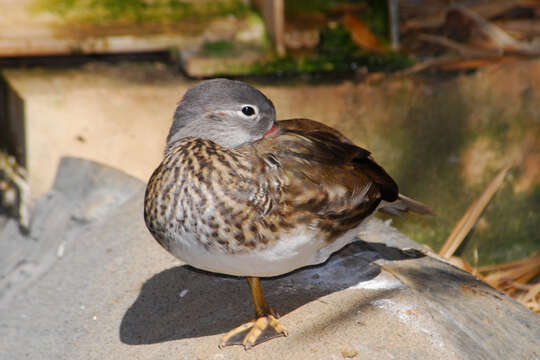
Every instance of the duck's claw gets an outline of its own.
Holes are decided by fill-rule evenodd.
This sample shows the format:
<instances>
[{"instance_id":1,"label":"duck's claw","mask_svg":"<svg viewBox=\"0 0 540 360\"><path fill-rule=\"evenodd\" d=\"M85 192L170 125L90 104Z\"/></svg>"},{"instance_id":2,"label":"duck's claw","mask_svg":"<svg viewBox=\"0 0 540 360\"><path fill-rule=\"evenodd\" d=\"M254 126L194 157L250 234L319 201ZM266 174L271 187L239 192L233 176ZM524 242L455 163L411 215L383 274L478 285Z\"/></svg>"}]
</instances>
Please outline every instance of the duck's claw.
<instances>
[{"instance_id":1,"label":"duck's claw","mask_svg":"<svg viewBox=\"0 0 540 360\"><path fill-rule=\"evenodd\" d=\"M258 318L229 331L222 339L219 346L221 348L232 345L243 345L246 350L247 350L256 345L276 337L287 336L288 334L285 328L279 322L275 316L271 315L267 315Z\"/></svg>"}]
</instances>

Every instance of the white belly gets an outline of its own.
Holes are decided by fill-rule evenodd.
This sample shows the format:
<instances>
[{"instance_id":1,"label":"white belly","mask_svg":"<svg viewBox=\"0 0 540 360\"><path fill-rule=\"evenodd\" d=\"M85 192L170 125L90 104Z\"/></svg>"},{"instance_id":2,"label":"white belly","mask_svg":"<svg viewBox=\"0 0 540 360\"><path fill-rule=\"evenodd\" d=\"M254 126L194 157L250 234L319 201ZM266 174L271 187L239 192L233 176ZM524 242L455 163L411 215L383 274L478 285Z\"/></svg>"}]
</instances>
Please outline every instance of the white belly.
<instances>
[{"instance_id":1,"label":"white belly","mask_svg":"<svg viewBox=\"0 0 540 360\"><path fill-rule=\"evenodd\" d=\"M333 253L352 241L364 225L360 224L357 228L350 230L332 243L328 243L322 238L306 227L298 228L283 237L273 245L261 250L255 250L238 254L228 254L215 250L206 250L192 233L178 233L177 238L170 242L170 252L184 262L197 268L213 272L239 276L266 277L281 275L302 267L322 263Z\"/></svg>"}]
</instances>

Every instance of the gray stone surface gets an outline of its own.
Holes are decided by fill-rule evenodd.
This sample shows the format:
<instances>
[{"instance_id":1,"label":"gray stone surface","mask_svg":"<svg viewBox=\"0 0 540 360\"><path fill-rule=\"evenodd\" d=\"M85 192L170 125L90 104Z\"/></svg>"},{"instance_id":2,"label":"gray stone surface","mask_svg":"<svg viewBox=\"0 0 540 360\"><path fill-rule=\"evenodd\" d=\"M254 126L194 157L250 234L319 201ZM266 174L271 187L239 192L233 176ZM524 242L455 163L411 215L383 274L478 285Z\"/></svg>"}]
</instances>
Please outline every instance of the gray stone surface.
<instances>
[{"instance_id":1,"label":"gray stone surface","mask_svg":"<svg viewBox=\"0 0 540 360\"><path fill-rule=\"evenodd\" d=\"M379 220L372 220L361 240L345 248L323 265L299 270L287 275L262 281L267 301L282 315L282 322L289 330L290 336L269 341L246 352L239 346L218 350L217 345L223 333L251 318L253 310L246 280L197 271L180 263L159 247L146 230L142 218L143 183L114 169L83 160L63 159L52 190L36 203L30 238L21 237L9 222L0 233L0 358L4 359L277 359L337 359L348 357L361 359L540 359L540 317L518 303L461 271L433 257L408 248L419 248L416 244Z\"/></svg>"}]
</instances>

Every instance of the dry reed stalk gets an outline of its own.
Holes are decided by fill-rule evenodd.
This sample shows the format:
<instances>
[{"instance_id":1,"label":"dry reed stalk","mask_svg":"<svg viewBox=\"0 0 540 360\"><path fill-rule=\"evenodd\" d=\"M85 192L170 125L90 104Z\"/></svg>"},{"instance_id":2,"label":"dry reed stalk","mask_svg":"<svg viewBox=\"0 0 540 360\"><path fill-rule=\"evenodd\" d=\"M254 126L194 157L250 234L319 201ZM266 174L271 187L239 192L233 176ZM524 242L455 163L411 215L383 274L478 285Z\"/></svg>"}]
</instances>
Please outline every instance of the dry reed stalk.
<instances>
[{"instance_id":1,"label":"dry reed stalk","mask_svg":"<svg viewBox=\"0 0 540 360\"><path fill-rule=\"evenodd\" d=\"M444 244L439 251L438 255L447 259L451 257L476 223L485 208L502 183L506 174L511 167L512 166L505 166L488 185L477 199L472 203L463 216L458 222Z\"/></svg>"},{"instance_id":2,"label":"dry reed stalk","mask_svg":"<svg viewBox=\"0 0 540 360\"><path fill-rule=\"evenodd\" d=\"M512 166L507 166L499 172L496 176L488 185L477 199L472 203L463 216L458 222L438 253L442 257L448 259L452 264L472 274L482 281L514 298L532 310L540 314L540 284L538 280L540 276L540 255L534 253L528 258L501 264L476 267L478 254L475 252L475 266L473 267L464 259L453 255L456 250L476 223L492 197L503 182L505 175Z\"/></svg>"},{"instance_id":3,"label":"dry reed stalk","mask_svg":"<svg viewBox=\"0 0 540 360\"><path fill-rule=\"evenodd\" d=\"M521 265L510 269L498 271L491 273L485 277L484 281L494 287L501 289L511 288L513 282L524 284L533 279L540 274L540 256L529 257L526 262L522 263Z\"/></svg>"},{"instance_id":4,"label":"dry reed stalk","mask_svg":"<svg viewBox=\"0 0 540 360\"><path fill-rule=\"evenodd\" d=\"M533 311L540 314L540 283L538 279L540 275L540 255L534 254L528 258L506 263L486 266L474 268L463 258L452 256L449 260L452 264L472 274L480 280L501 291L512 297Z\"/></svg>"},{"instance_id":5,"label":"dry reed stalk","mask_svg":"<svg viewBox=\"0 0 540 360\"><path fill-rule=\"evenodd\" d=\"M487 272L499 270L504 270L515 267L520 266L525 263L529 261L530 257L534 257L538 254L534 253L528 258L526 258L510 262L500 264L490 265L489 265L478 267L478 271L481 272Z\"/></svg>"}]
</instances>

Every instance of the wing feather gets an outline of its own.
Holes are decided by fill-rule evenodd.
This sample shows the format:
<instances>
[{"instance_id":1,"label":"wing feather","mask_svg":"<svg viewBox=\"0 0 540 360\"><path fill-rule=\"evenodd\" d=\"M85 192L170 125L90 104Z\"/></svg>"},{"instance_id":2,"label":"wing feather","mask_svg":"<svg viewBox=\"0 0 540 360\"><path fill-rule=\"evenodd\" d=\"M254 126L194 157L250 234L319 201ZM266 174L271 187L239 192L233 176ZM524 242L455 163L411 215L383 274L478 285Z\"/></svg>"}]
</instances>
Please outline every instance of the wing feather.
<instances>
[{"instance_id":1,"label":"wing feather","mask_svg":"<svg viewBox=\"0 0 540 360\"><path fill-rule=\"evenodd\" d=\"M348 220L352 223L359 222L376 208L381 200L392 201L397 198L398 191L397 186L390 176L370 157L370 152L353 144L336 130L311 120L302 119L279 121L280 131L276 136L265 138L249 145L259 158L272 157L279 165L279 171L284 187L282 200L299 211L306 211L322 218Z\"/></svg>"}]
</instances>

